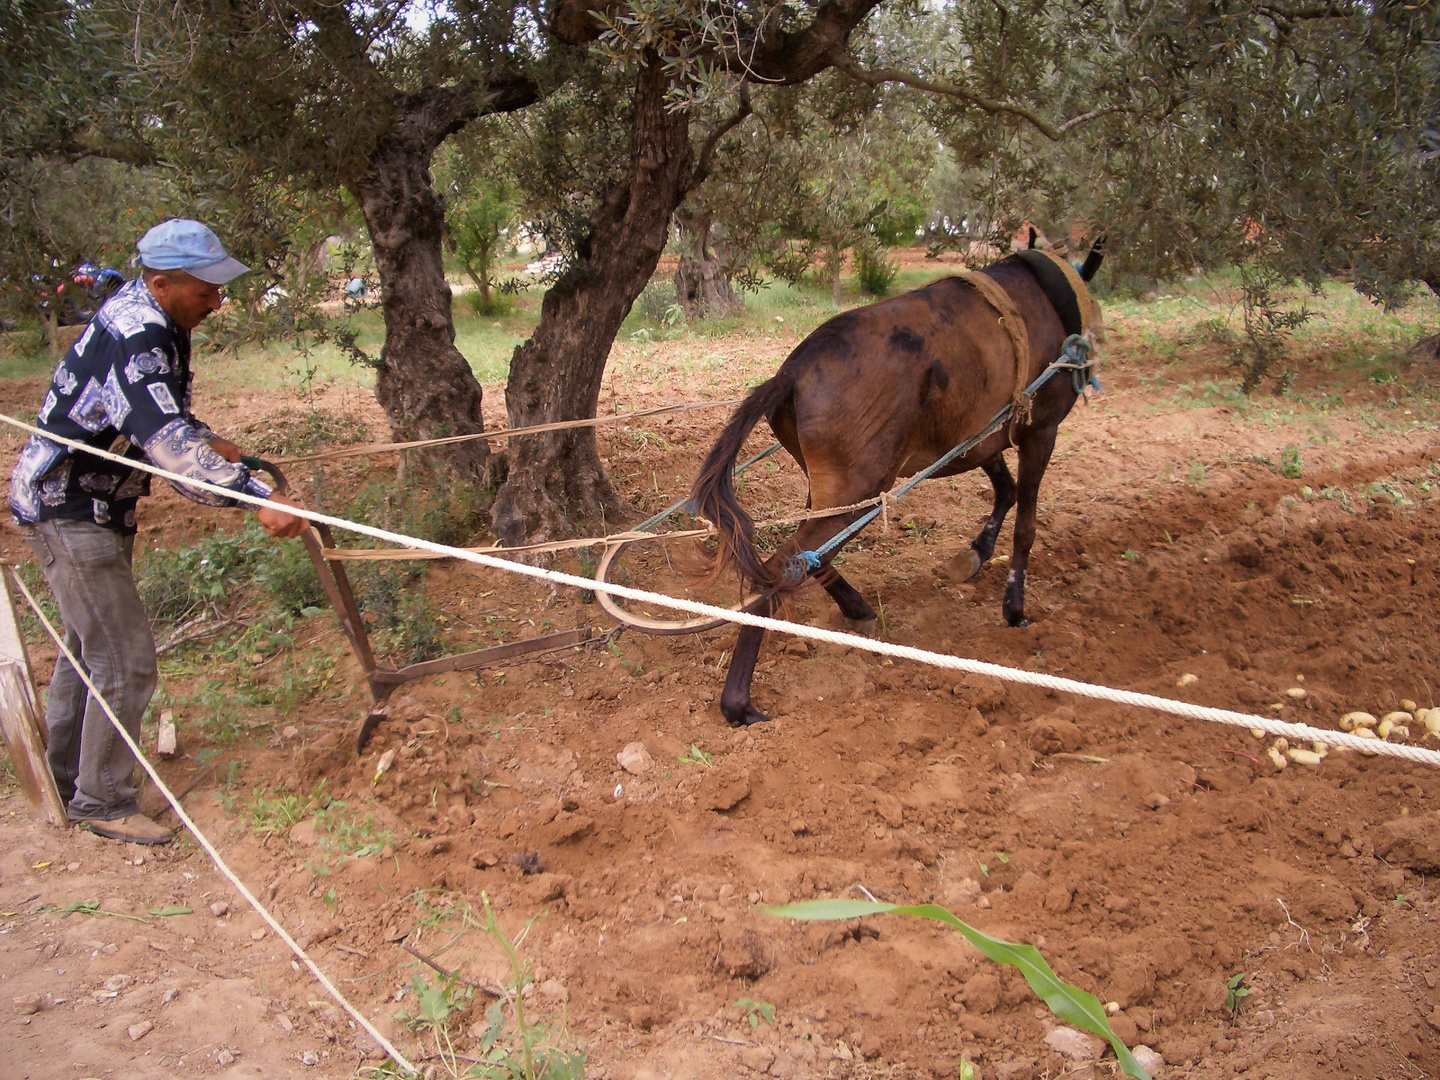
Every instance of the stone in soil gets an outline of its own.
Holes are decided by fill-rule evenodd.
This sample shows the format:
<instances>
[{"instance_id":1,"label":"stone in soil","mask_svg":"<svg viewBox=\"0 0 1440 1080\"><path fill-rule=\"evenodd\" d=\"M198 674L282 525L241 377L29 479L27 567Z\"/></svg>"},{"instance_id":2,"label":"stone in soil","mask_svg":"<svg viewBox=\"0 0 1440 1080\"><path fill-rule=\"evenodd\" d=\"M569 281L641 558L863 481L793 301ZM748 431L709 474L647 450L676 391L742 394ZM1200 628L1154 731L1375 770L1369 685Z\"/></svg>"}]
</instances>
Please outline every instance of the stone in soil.
<instances>
[{"instance_id":1,"label":"stone in soil","mask_svg":"<svg viewBox=\"0 0 1440 1080\"><path fill-rule=\"evenodd\" d=\"M642 775L650 770L654 766L653 758L643 742L633 742L626 745L615 757L623 770L631 774Z\"/></svg>"},{"instance_id":2,"label":"stone in soil","mask_svg":"<svg viewBox=\"0 0 1440 1080\"><path fill-rule=\"evenodd\" d=\"M1044 1044L1065 1058L1078 1062L1094 1061L1099 1057L1103 1047L1102 1041L1095 1036L1067 1027L1057 1027L1045 1035Z\"/></svg>"}]
</instances>

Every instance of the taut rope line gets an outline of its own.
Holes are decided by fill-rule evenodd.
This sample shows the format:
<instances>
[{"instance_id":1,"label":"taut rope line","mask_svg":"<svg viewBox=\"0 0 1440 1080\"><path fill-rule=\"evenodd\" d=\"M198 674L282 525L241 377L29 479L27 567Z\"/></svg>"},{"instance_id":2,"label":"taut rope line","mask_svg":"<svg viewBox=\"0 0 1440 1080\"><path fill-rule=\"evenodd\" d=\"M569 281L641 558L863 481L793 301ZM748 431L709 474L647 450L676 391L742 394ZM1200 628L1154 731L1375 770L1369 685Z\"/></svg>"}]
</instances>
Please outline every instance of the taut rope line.
<instances>
[{"instance_id":1,"label":"taut rope line","mask_svg":"<svg viewBox=\"0 0 1440 1080\"><path fill-rule=\"evenodd\" d=\"M419 550L430 551L513 574L685 612L952 670L1170 714L1189 719L1263 731L1291 739L1328 744L1440 767L1440 751L1360 738L1347 733L1228 710L1201 706L1149 694L1089 684L1077 680L954 656L730 609L515 562L343 519L310 509L282 507L289 514ZM123 458L52 434L1 413L0 422L106 460L111 460L192 488L205 490L245 505L276 507L268 500L176 474L146 462Z\"/></svg>"},{"instance_id":2,"label":"taut rope line","mask_svg":"<svg viewBox=\"0 0 1440 1080\"><path fill-rule=\"evenodd\" d=\"M681 403L630 412L579 420L554 422L514 428L505 428L432 439L362 445L314 454L277 459L277 464L292 464L357 456L460 443L474 440L507 438L575 428L592 427L675 412L685 412L732 406L740 403L741 398L721 401L692 403Z\"/></svg>"},{"instance_id":3,"label":"taut rope line","mask_svg":"<svg viewBox=\"0 0 1440 1080\"><path fill-rule=\"evenodd\" d=\"M47 618L34 597L12 567L12 579L51 638L85 684L92 698L99 703L110 722L168 802L181 822L211 858L220 871L293 953L310 971L323 987L403 1070L412 1075L419 1072L405 1057L345 996L231 869L214 846L188 815L181 804L100 693L80 661L67 648L62 637Z\"/></svg>"}]
</instances>

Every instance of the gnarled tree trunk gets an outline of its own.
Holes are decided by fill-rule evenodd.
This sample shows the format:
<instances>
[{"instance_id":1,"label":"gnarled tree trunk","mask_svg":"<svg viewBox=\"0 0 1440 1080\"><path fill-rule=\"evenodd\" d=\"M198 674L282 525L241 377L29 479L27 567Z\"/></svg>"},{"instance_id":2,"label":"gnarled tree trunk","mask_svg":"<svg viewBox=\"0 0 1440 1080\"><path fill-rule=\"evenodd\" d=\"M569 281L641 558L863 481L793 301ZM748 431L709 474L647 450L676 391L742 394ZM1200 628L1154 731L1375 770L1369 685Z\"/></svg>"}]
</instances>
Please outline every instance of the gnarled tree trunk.
<instances>
[{"instance_id":1,"label":"gnarled tree trunk","mask_svg":"<svg viewBox=\"0 0 1440 1080\"><path fill-rule=\"evenodd\" d=\"M576 259L544 297L539 325L530 339L515 350L506 391L508 419L513 426L595 417L606 361L613 342L632 305L651 278L666 243L670 216L695 181L688 112L665 110L666 77L658 61L640 69L634 101L630 176L605 195L590 217L589 230ZM594 428L576 428L519 438L510 446L508 475L491 511L494 533L507 544L543 541L564 535L581 519L623 520L634 511L614 489L598 456Z\"/></svg>"},{"instance_id":2,"label":"gnarled tree trunk","mask_svg":"<svg viewBox=\"0 0 1440 1080\"><path fill-rule=\"evenodd\" d=\"M722 318L744 311L744 303L735 293L729 279L724 272L724 264L719 251L713 250L711 232L712 214L707 208L691 215L682 208L674 214L683 238L689 240L692 249L681 256L673 277L679 303L688 318Z\"/></svg>"},{"instance_id":3,"label":"gnarled tree trunk","mask_svg":"<svg viewBox=\"0 0 1440 1080\"><path fill-rule=\"evenodd\" d=\"M380 280L386 335L377 372L376 395L398 440L444 437L482 432L482 390L467 361L454 345L452 295L444 273L442 246L444 223L444 200L433 186L429 171L432 156L443 140L482 114L476 86L429 88L406 96L397 106L395 122L381 139L368 162L368 172L351 184L371 236ZM486 439L477 439L448 448L450 465L461 475L484 487L495 482L494 467ZM534 88L521 80L490 88L485 111L509 111L535 100Z\"/></svg>"}]
</instances>

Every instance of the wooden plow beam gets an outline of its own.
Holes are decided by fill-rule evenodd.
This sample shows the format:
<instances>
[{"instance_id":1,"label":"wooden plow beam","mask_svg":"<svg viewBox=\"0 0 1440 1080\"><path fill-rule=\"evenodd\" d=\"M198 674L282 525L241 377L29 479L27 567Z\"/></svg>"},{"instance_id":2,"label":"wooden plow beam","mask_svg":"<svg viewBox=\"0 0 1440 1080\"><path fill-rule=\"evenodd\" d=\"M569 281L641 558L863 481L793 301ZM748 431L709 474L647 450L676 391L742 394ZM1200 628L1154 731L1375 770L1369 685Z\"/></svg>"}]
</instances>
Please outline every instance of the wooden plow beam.
<instances>
[{"instance_id":1,"label":"wooden plow beam","mask_svg":"<svg viewBox=\"0 0 1440 1080\"><path fill-rule=\"evenodd\" d=\"M19 786L27 801L53 825L63 828L68 824L66 811L51 773L45 753L48 734L41 717L37 692L7 579L0 582L0 726Z\"/></svg>"},{"instance_id":2,"label":"wooden plow beam","mask_svg":"<svg viewBox=\"0 0 1440 1080\"><path fill-rule=\"evenodd\" d=\"M474 670L507 659L582 645L593 638L589 626L393 668L378 665L352 586L342 563L325 557L325 550L337 548L329 526L323 523L313 523L300 535L326 596L340 621L341 628L365 676L372 699L372 708L360 727L356 742L357 754L363 751L376 727L387 718L386 701L396 688L412 680L452 671ZM273 464L256 459L247 459L246 463L264 470L275 478L278 492L288 492L289 485L281 470Z\"/></svg>"}]
</instances>

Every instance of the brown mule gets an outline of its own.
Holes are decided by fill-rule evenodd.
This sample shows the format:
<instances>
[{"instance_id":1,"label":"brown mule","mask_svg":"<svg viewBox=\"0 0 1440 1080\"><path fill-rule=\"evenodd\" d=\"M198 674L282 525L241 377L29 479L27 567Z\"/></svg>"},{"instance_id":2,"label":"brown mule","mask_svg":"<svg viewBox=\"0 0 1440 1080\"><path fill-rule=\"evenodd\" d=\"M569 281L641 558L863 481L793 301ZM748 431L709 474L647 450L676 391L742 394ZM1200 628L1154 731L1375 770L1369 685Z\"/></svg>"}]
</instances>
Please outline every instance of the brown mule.
<instances>
[{"instance_id":1,"label":"brown mule","mask_svg":"<svg viewBox=\"0 0 1440 1080\"><path fill-rule=\"evenodd\" d=\"M1065 338L1086 329L1098 313L1085 288L1104 255L1098 241L1080 273L1039 251L1020 252L981 271L1006 294L993 302L963 278L947 278L910 293L840 314L820 326L794 349L774 377L754 390L735 412L702 466L691 493L698 514L716 524L720 562L734 561L743 577L767 595L750 610L769 615L780 595L797 587L794 554L814 550L863 513L857 510L803 522L789 542L765 560L753 544L753 523L736 498L731 473L741 446L762 417L807 474L813 510L859 503L888 491L897 478L915 474L978 431L1027 384L1060 355ZM1038 491L1061 423L1078 398L1077 382L1063 373L1045 383L1017 418L936 473L944 477L982 468L995 490L992 514L972 543L951 562L961 578L973 576L991 556L1006 515L1019 500L1013 550L1003 604L1003 616L1010 626L1024 625L1024 580L1035 533ZM729 723L744 726L769 719L752 705L750 688L764 630L742 626L720 702ZM876 612L831 565L831 551L811 573L850 621L872 627ZM1007 296L1009 315L1024 318L1024 335L1008 331L997 314ZM1019 450L1018 485L1002 457L1009 445ZM1016 357L1019 341L1028 342L1028 356Z\"/></svg>"}]
</instances>

